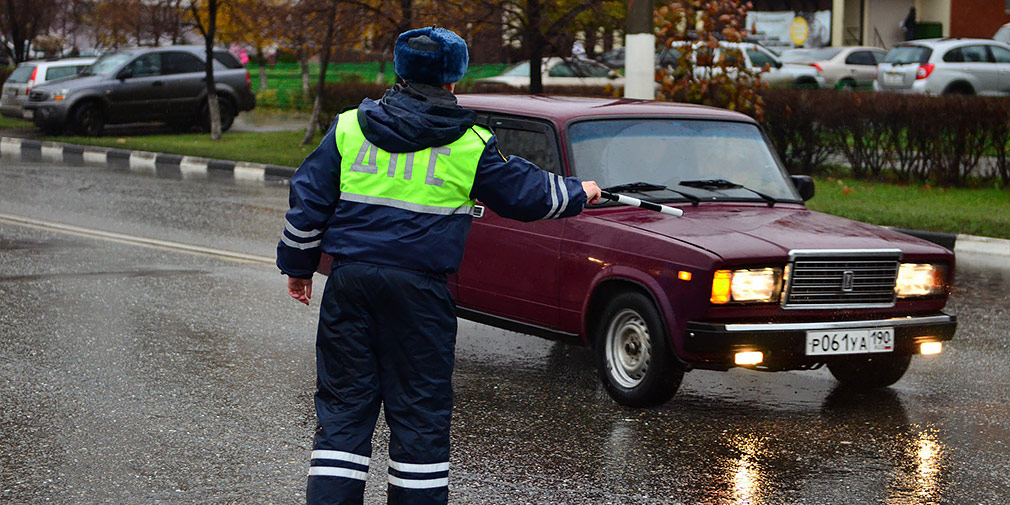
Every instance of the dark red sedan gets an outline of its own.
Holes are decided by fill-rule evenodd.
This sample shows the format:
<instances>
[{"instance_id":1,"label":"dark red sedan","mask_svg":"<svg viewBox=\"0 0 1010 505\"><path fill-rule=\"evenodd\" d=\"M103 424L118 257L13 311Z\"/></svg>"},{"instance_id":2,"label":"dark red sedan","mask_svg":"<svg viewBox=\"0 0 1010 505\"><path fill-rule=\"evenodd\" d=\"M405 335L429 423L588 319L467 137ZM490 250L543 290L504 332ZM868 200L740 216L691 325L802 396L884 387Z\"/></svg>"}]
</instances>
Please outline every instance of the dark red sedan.
<instances>
[{"instance_id":1,"label":"dark red sedan","mask_svg":"<svg viewBox=\"0 0 1010 505\"><path fill-rule=\"evenodd\" d=\"M535 335L585 342L594 348L601 378L612 398L625 405L644 406L665 402L674 395L685 372L697 368L723 370L738 366L770 371L809 369L825 365L840 382L856 387L887 387L902 378L914 354L936 354L955 332L956 318L943 312L954 270L954 255L943 247L894 231L809 210L802 203L815 194L811 178L787 175L759 126L750 117L724 110L690 105L642 101L532 96L460 95L459 104L478 112L479 121L494 129L504 154L521 156L554 173L597 181L603 189L682 209L682 218L606 202L589 207L577 218L523 223L507 220L478 205L460 271L450 281L461 317Z\"/></svg>"}]
</instances>

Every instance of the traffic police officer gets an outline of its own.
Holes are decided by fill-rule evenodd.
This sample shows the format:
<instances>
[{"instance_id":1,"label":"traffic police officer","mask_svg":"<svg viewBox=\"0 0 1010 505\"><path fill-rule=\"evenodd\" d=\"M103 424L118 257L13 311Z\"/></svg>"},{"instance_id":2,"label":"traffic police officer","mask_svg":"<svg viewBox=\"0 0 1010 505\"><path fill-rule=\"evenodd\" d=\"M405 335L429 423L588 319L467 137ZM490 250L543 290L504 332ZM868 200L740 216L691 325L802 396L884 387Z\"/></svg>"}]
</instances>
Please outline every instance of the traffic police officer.
<instances>
[{"instance_id":1,"label":"traffic police officer","mask_svg":"<svg viewBox=\"0 0 1010 505\"><path fill-rule=\"evenodd\" d=\"M365 99L358 108L340 114L316 150L306 158L290 181L290 208L277 252L279 269L288 276L288 294L308 305L312 279L323 250L335 258L323 295L316 342L317 382L315 405L318 420L308 478L308 504L361 504L371 453L371 440L381 403L390 429L388 481L388 504L445 504L448 496L449 432L452 401L451 381L457 320L445 277L458 269L476 198L502 216L525 221L574 216L600 196L597 184L553 175L518 157L503 157L491 130L475 125L475 112L458 107L452 88L468 68L466 43L455 33L442 28L420 28L400 34L394 46L394 69L402 80L377 101Z\"/></svg>"}]
</instances>

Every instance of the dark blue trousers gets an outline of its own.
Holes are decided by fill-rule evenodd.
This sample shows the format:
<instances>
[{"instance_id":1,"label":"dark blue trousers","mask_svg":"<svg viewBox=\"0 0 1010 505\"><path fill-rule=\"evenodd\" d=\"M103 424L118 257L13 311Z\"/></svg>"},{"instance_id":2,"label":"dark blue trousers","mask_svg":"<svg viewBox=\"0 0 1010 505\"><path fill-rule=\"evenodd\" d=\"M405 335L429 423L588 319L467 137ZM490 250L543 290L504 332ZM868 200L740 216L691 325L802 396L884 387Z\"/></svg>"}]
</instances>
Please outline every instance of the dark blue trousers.
<instances>
[{"instance_id":1,"label":"dark blue trousers","mask_svg":"<svg viewBox=\"0 0 1010 505\"><path fill-rule=\"evenodd\" d=\"M317 337L317 390L314 402L318 420L307 485L308 505L361 504L371 455L371 439L381 404L390 430L388 481L388 504L446 504L448 495L449 437L452 397L451 380L457 324L454 304L444 278L393 268L357 263L335 265L323 293Z\"/></svg>"}]
</instances>

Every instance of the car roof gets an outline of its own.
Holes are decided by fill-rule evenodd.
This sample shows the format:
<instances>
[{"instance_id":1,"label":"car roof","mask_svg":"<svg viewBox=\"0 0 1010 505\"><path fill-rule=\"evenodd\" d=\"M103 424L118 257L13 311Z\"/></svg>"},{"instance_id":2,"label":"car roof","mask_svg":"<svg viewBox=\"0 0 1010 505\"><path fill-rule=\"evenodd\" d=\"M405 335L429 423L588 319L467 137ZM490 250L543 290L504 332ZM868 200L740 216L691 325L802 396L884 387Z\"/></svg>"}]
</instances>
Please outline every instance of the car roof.
<instances>
[{"instance_id":1,"label":"car roof","mask_svg":"<svg viewBox=\"0 0 1010 505\"><path fill-rule=\"evenodd\" d=\"M740 113L718 108L690 104L634 99L533 95L475 94L459 94L458 99L460 105L467 108L548 119L562 126L572 120L584 118L644 116L658 116L741 121L755 123L753 119Z\"/></svg>"},{"instance_id":2,"label":"car roof","mask_svg":"<svg viewBox=\"0 0 1010 505\"><path fill-rule=\"evenodd\" d=\"M939 49L968 44L986 44L997 45L1006 47L1010 47L1003 43L994 39L982 38L936 38L932 39L921 39L902 42L893 47L912 46L918 45Z\"/></svg>"},{"instance_id":3,"label":"car roof","mask_svg":"<svg viewBox=\"0 0 1010 505\"><path fill-rule=\"evenodd\" d=\"M95 61L98 58L92 57L84 57L82 58L68 58L49 60L32 60L21 63L23 65L50 66L72 65L81 64L89 64Z\"/></svg>"}]
</instances>

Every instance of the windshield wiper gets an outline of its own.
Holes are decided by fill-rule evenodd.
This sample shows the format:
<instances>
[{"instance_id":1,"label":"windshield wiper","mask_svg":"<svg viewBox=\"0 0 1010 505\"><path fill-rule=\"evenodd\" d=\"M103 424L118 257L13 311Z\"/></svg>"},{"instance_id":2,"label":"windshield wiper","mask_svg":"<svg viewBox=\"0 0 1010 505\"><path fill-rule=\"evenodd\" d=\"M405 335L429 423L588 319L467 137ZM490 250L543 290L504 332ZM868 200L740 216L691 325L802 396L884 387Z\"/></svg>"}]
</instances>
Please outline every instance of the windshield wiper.
<instances>
[{"instance_id":1,"label":"windshield wiper","mask_svg":"<svg viewBox=\"0 0 1010 505\"><path fill-rule=\"evenodd\" d=\"M628 191L633 192L642 193L650 191L668 191L676 193L682 196L691 202L693 206L699 205L700 199L698 196L673 189L663 185L656 184L645 182L634 182L630 183L622 184L602 188L603 191L614 192Z\"/></svg>"},{"instance_id":2,"label":"windshield wiper","mask_svg":"<svg viewBox=\"0 0 1010 505\"><path fill-rule=\"evenodd\" d=\"M754 193L768 203L769 207L773 207L777 201L774 197L758 191L724 179L710 179L706 180L691 180L678 182L679 185L696 188L709 190L730 189L742 189Z\"/></svg>"}]
</instances>

